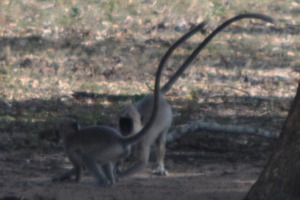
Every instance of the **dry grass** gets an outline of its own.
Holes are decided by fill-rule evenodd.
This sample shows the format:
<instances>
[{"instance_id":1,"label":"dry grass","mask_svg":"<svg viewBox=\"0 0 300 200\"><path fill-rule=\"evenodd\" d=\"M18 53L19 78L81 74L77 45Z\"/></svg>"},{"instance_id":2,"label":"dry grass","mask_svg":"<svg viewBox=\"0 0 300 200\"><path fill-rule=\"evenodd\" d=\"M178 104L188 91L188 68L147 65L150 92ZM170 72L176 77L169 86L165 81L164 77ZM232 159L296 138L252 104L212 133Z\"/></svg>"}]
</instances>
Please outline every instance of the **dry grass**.
<instances>
[{"instance_id":1,"label":"dry grass","mask_svg":"<svg viewBox=\"0 0 300 200\"><path fill-rule=\"evenodd\" d=\"M174 73L179 65L206 36L211 31L226 19L243 12L258 12L270 15L278 20L276 26L263 23L257 20L245 20L235 23L217 36L203 51L175 84L167 97L174 111L173 127L200 119L221 124L244 125L262 128L276 132L280 131L295 93L299 79L300 65L299 52L300 42L300 2L291 0L283 1L259 0L250 1L230 0L201 0L175 0L169 1L153 0L0 0L0 172L0 198L10 195L33 199L139 199L199 199L241 199L256 178L271 151L272 141L257 136L218 134L203 131L187 135L167 146L166 166L172 175L168 178L155 178L146 174L141 175L147 178L139 178L121 182L117 186L102 189L90 187L88 177L80 184L67 183L63 184L49 183L51 178L69 164L63 157L61 146L40 139L39 135L52 136L57 118L67 116L75 118L83 125L99 123L116 126L118 115L129 101L136 101L152 90L155 72L160 59L170 45L193 25L209 19L208 33L204 35L199 34L178 48L167 64L163 77L164 81ZM82 91L73 97L72 93ZM173 176L179 173L182 177Z\"/></svg>"},{"instance_id":2,"label":"dry grass","mask_svg":"<svg viewBox=\"0 0 300 200\"><path fill-rule=\"evenodd\" d=\"M79 118L83 123L114 122L124 103L124 99L92 98L71 99L70 95L75 91L91 92L111 96L127 96L146 93L151 91L155 70L160 58L170 45L174 41L190 28L190 24L195 24L210 18L209 31L228 18L242 12L261 12L272 16L278 20L276 27L253 20L246 20L236 23L214 39L190 67L170 92L169 98L175 109L175 125L183 120L187 121L196 118L202 118L214 121L221 117L231 123L236 123L241 113L245 116L280 116L284 118L287 112L289 103L294 96L299 78L299 26L298 28L300 4L295 1L282 1L276 2L268 0L246 2L237 0L229 1L186 1L182 0L168 1L108 0L104 1L60 0L45 1L41 0L33 0L19 1L5 0L0 2L0 92L1 102L11 103L11 108L1 107L0 114L1 130L6 130L13 126L12 132L25 128L32 133L45 128L45 123L50 122L50 127L58 116L71 116ZM200 34L192 39L175 52L167 67L164 79L168 77L176 70L177 64L181 62L205 36ZM270 98L267 102L251 104L251 97ZM241 103L237 100L233 102L229 99L234 98L250 98Z\"/></svg>"}]
</instances>

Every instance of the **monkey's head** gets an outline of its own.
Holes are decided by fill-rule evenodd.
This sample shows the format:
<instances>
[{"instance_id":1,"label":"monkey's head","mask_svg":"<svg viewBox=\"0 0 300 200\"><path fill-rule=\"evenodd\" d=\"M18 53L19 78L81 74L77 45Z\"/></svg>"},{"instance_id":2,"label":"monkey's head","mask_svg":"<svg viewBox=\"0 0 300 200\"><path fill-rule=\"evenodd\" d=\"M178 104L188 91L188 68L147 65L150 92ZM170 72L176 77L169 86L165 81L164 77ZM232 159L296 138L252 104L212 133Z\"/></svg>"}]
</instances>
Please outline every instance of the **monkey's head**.
<instances>
[{"instance_id":1,"label":"monkey's head","mask_svg":"<svg viewBox=\"0 0 300 200\"><path fill-rule=\"evenodd\" d=\"M143 126L142 124L143 122L143 118L141 114L139 113L135 107L131 105L132 106L129 106L121 116L119 120L119 127L122 134L122 135L127 136L133 134L135 134L141 130Z\"/></svg>"},{"instance_id":2,"label":"monkey's head","mask_svg":"<svg viewBox=\"0 0 300 200\"><path fill-rule=\"evenodd\" d=\"M40 139L42 140L46 140L51 142L58 143L60 140L59 132L57 128L53 128L55 129L50 129L41 131L39 134Z\"/></svg>"},{"instance_id":3,"label":"monkey's head","mask_svg":"<svg viewBox=\"0 0 300 200\"><path fill-rule=\"evenodd\" d=\"M68 118L65 118L61 119L58 125L58 132L60 137L62 138L73 134L79 131L80 129L79 123L76 120Z\"/></svg>"},{"instance_id":4,"label":"monkey's head","mask_svg":"<svg viewBox=\"0 0 300 200\"><path fill-rule=\"evenodd\" d=\"M119 127L122 135L126 136L130 135L133 129L133 122L130 118L126 117L120 117L119 122Z\"/></svg>"}]
</instances>

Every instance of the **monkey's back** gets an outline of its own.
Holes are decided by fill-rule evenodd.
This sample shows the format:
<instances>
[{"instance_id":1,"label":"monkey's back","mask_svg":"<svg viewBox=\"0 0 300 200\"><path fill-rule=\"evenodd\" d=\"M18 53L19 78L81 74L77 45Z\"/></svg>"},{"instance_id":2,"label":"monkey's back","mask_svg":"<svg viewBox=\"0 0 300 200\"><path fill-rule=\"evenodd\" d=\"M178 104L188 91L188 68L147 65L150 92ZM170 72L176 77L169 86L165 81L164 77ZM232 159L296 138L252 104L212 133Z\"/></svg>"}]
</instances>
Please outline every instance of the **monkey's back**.
<instances>
[{"instance_id":1,"label":"monkey's back","mask_svg":"<svg viewBox=\"0 0 300 200\"><path fill-rule=\"evenodd\" d=\"M157 136L162 131L167 129L171 126L172 120L172 111L171 107L167 101L166 100L163 94L160 95L159 103L159 107L158 111L157 116L154 122L155 126L153 126L149 132L149 134L146 135L144 140L155 140L156 138L150 138L150 134L150 132L153 137L153 134ZM154 102L154 97L151 93L151 95L148 95L145 97L135 105L136 108L143 117L143 121L142 122L144 126L150 119L152 113ZM150 131L153 130L154 132Z\"/></svg>"},{"instance_id":2,"label":"monkey's back","mask_svg":"<svg viewBox=\"0 0 300 200\"><path fill-rule=\"evenodd\" d=\"M81 130L74 134L68 137L66 141L66 151L74 151L81 156L88 158L90 157L97 158L98 161L104 164L115 160L116 161L120 159L123 156L125 147L122 144L122 137L118 131L113 128L105 126L93 126L89 127L83 128Z\"/></svg>"}]
</instances>

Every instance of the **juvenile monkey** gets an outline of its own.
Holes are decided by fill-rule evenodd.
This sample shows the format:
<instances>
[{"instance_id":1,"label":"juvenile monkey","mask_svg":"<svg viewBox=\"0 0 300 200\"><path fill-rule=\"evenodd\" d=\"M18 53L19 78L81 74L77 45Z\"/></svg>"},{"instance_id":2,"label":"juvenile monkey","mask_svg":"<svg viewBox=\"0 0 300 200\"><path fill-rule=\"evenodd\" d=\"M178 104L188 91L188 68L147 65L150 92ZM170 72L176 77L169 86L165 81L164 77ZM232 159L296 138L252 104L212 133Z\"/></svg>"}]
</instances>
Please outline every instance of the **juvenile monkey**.
<instances>
[{"instance_id":1,"label":"juvenile monkey","mask_svg":"<svg viewBox=\"0 0 300 200\"><path fill-rule=\"evenodd\" d=\"M128 144L134 142L124 138L117 130L107 126L92 126L84 128L80 128L78 123L75 120L66 118L61 120L59 124L58 130L64 146L65 151L74 167L63 174L53 178L53 181L63 181L70 178L75 174L75 181L79 182L81 177L81 172L83 168L87 168L98 180L98 184L103 186L115 183L115 178L113 173L115 162L124 157L129 153ZM138 124L139 120L135 122Z\"/></svg>"},{"instance_id":2,"label":"juvenile monkey","mask_svg":"<svg viewBox=\"0 0 300 200\"><path fill-rule=\"evenodd\" d=\"M157 151L157 169L153 173L157 175L167 175L168 173L164 166L165 149L166 135L171 125L172 119L172 111L170 106L164 96L179 77L199 53L213 38L216 35L226 27L236 21L246 18L253 18L272 23L275 21L270 17L262 14L248 13L250 14L244 14L238 15L228 20L215 29L192 53L179 68L175 73L160 90L160 95L158 103L159 104L159 108L157 116L154 121L154 126L151 127L140 142L136 144L135 153L137 160L135 164L121 174L119 178L124 178L133 174L143 169L148 164L151 145L156 142L158 146ZM128 108L124 110L119 119L119 127L123 135L135 135L141 123L143 125L149 121L153 107L154 101L153 95L149 94L140 101L134 104L133 107L137 112L129 112ZM193 34L191 34L180 39L166 52L159 64L163 66L176 47ZM141 117L142 121L135 125L135 113L139 113ZM130 105L130 110L133 108Z\"/></svg>"}]
</instances>

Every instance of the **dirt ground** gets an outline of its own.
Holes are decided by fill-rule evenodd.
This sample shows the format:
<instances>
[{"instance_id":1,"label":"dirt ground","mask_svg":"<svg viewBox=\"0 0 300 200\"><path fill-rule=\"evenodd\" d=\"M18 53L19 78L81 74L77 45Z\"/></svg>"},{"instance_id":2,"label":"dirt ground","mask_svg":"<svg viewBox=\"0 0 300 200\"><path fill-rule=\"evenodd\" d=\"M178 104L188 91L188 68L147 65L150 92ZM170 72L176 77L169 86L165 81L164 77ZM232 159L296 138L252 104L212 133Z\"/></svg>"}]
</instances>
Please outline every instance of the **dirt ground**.
<instances>
[{"instance_id":1,"label":"dirt ground","mask_svg":"<svg viewBox=\"0 0 300 200\"><path fill-rule=\"evenodd\" d=\"M120 15L118 8L111 14L115 4L102 3L112 7L106 11L109 15L103 20L99 13L104 11L102 6L73 1L30 1L18 5L18 1L3 1L1 11L6 14L0 18L4 26L0 27L2 34L0 40L0 200L131 200L181 200L190 199L213 200L242 200L258 177L273 150L276 140L268 139L257 136L206 132L188 133L177 140L167 144L166 167L170 174L166 177L158 177L150 174L156 163L152 161L146 170L126 180L120 181L110 187L101 188L94 185L94 179L86 171L80 183L71 182L57 183L51 182L52 177L71 167L61 147L43 145L36 141L38 131L50 128L56 119L63 116L74 117L79 121L88 124L117 122L117 116L128 102L150 92L156 67L160 59L172 43L183 34L174 30L178 29L188 13L172 16L170 11L186 9L186 5L177 3L179 9L175 9L175 1L166 1L173 5L155 6L151 1L138 1L136 15L126 14ZM293 16L300 12L300 4L295 1L268 1L264 7L259 3L243 1L224 1L224 5L219 3L208 1L198 2L201 6L189 5L189 9L196 9L197 15L190 11L191 17L184 22L186 31L192 26L208 16L212 16L212 22L208 29L208 34L218 24L234 14L252 10L274 15L280 23L275 27L254 21L239 23L230 27L212 42L193 63L189 70L179 79L167 98L173 109L173 128L197 120L228 125L238 125L259 128L279 133L286 117L298 84L300 68L299 51L299 38L300 28ZM203 34L183 45L168 63L163 77L165 82L177 69L175 64L181 63L207 34ZM90 99L87 95L77 99L72 93L81 92L98 94L99 99ZM38 24L34 16L42 16ZM151 12L144 16L143 11ZM76 3L69 9L71 2ZM17 15L15 7L20 11ZM212 11L209 15L202 14ZM135 8L131 5L129 11ZM32 5L32 11L27 7ZM221 16L215 16L219 11ZM45 4L40 12L41 5ZM50 19L53 23L48 25Z\"/></svg>"},{"instance_id":2,"label":"dirt ground","mask_svg":"<svg viewBox=\"0 0 300 200\"><path fill-rule=\"evenodd\" d=\"M49 152L49 154L39 154L29 149L25 149L7 152L1 152L0 157L0 172L1 176L0 185L0 189L1 199L44 199L42 200L89 199L118 200L151 199L177 200L184 199L219 200L235 200L242 199L255 181L259 175L271 151L274 142L263 138L252 136L234 136L223 134L203 133L192 133L182 139L167 145L168 149L166 160L166 167L169 171L169 176L165 177L159 177L152 175L150 170L155 166L153 160L145 172L140 173L129 179L118 182L115 186L100 188L93 185L94 179L87 173L85 173L81 182L77 183L72 182L56 183L51 182L51 178L70 166L61 151L53 152ZM197 143L198 150L190 146L193 143Z\"/></svg>"}]
</instances>

